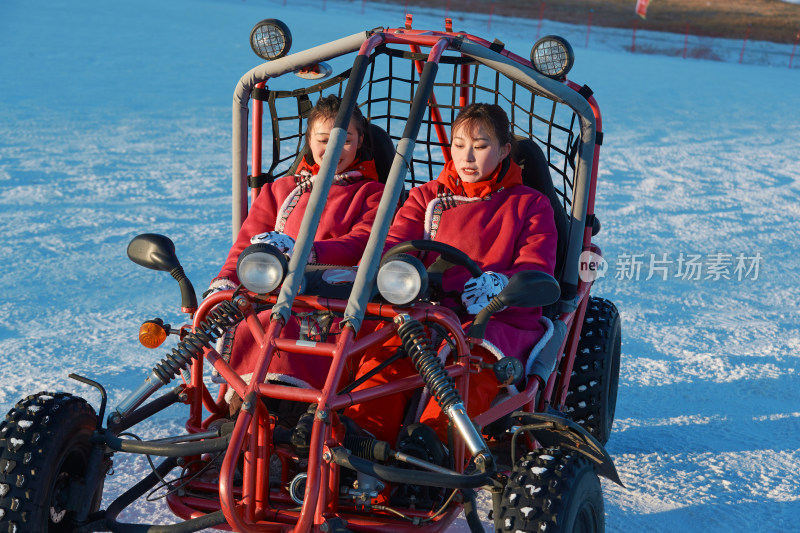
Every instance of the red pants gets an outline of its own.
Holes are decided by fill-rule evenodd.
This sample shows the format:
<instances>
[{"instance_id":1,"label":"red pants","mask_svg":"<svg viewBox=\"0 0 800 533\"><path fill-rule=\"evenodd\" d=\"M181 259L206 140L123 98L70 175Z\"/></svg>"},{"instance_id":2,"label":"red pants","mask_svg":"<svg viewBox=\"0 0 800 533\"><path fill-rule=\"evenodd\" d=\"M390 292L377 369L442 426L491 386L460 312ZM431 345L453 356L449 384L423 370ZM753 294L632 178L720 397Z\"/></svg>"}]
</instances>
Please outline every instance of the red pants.
<instances>
[{"instance_id":1,"label":"red pants","mask_svg":"<svg viewBox=\"0 0 800 533\"><path fill-rule=\"evenodd\" d=\"M395 445L398 434L402 424L406 407L414 391L405 391L387 397L351 406L343 413L357 422L360 427L370 432L377 438ZM467 413L471 417L486 411L497 394L499 383L491 369L485 369L479 373L470 375L468 391ZM356 390L360 390L381 384L385 384L417 373L410 358L408 357L396 361L361 384ZM364 375L395 353L401 341L395 336L373 353L368 353L361 359L356 378ZM423 411L420 421L432 427L443 442L447 443L447 431L448 419L432 397ZM479 353L486 362L493 363L497 360L495 356L483 348L477 347L473 353Z\"/></svg>"}]
</instances>

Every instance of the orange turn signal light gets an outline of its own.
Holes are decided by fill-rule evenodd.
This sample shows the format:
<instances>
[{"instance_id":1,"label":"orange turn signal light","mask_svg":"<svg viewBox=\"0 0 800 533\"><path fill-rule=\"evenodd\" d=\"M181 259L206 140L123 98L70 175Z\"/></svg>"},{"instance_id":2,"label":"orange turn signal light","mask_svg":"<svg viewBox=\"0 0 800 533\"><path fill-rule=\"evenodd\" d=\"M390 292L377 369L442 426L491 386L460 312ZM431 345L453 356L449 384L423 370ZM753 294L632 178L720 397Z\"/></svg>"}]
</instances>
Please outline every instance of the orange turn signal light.
<instances>
[{"instance_id":1,"label":"orange turn signal light","mask_svg":"<svg viewBox=\"0 0 800 533\"><path fill-rule=\"evenodd\" d=\"M154 349L160 346L165 340L167 336L167 330L160 319L155 319L144 322L141 326L139 332L139 340L142 345L148 348Z\"/></svg>"}]
</instances>

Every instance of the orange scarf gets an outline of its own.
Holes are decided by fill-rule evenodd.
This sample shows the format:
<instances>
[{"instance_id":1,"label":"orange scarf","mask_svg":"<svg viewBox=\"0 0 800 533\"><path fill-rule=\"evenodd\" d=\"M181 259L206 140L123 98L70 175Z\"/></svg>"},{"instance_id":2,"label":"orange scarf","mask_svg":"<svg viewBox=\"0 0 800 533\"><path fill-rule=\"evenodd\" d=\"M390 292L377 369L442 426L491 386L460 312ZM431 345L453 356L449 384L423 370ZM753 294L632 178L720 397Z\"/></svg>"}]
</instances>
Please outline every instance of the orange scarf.
<instances>
[{"instance_id":1,"label":"orange scarf","mask_svg":"<svg viewBox=\"0 0 800 533\"><path fill-rule=\"evenodd\" d=\"M352 164L343 172L358 171L360 172L363 178L378 181L378 175L374 161L372 160L361 161L360 158L356 158ZM312 175L318 175L320 167L318 163L309 164L306 158L308 156L304 156L301 160L295 173L298 174L303 170L309 171Z\"/></svg>"},{"instance_id":2,"label":"orange scarf","mask_svg":"<svg viewBox=\"0 0 800 533\"><path fill-rule=\"evenodd\" d=\"M512 159L506 157L497 167L487 179L474 183L462 182L451 159L445 166L436 180L442 184L455 194L473 198L483 198L503 188L508 188L522 184L521 169Z\"/></svg>"}]
</instances>

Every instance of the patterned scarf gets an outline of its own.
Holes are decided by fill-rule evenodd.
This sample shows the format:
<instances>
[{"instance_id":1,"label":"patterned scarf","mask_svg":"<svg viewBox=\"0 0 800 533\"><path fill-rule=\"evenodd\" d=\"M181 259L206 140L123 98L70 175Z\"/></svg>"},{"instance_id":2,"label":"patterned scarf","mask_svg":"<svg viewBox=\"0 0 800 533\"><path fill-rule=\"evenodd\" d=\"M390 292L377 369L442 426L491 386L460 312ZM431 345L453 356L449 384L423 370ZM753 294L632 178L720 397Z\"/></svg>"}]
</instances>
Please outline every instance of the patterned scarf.
<instances>
[{"instance_id":1,"label":"patterned scarf","mask_svg":"<svg viewBox=\"0 0 800 533\"><path fill-rule=\"evenodd\" d=\"M461 181L451 160L447 163L437 179L439 183L436 197L427 204L424 229L424 239L429 240L434 240L441 222L441 217L444 211L464 204L490 200L493 194L501 191L505 188L521 184L521 169L509 158L505 158L492 173L489 179L474 183L466 183Z\"/></svg>"},{"instance_id":2,"label":"patterned scarf","mask_svg":"<svg viewBox=\"0 0 800 533\"><path fill-rule=\"evenodd\" d=\"M287 220L303 194L312 192L319 170L319 164L311 165L303 158L294 177L295 187L286 198L277 212L274 231L283 232ZM356 160L347 171L340 174L334 175L333 185L346 186L367 179L376 180L377 178L374 162L370 160L364 162Z\"/></svg>"}]
</instances>

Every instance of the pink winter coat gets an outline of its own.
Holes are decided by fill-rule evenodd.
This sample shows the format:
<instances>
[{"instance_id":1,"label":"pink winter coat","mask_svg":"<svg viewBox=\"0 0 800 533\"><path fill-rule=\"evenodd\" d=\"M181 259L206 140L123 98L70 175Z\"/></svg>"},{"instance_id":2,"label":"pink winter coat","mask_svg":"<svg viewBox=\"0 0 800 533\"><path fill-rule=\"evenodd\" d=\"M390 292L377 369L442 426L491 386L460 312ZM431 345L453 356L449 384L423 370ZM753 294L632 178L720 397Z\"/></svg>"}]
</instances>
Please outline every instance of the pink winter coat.
<instances>
[{"instance_id":1,"label":"pink winter coat","mask_svg":"<svg viewBox=\"0 0 800 533\"><path fill-rule=\"evenodd\" d=\"M508 158L498 168L489 180L472 184L460 182L452 161L446 165L437 179L411 190L408 198L398 212L389 231L386 249L400 242L415 239L430 239L452 245L469 255L483 270L502 273L509 277L521 270L539 270L552 275L555 267L557 235L552 209L547 196L522 184L520 167ZM512 356L524 361L545 330L539 322L542 308L519 308L513 307L493 315L487 327L485 339L506 356ZM464 267L455 267L446 272L443 280L444 290L461 292L470 275ZM427 254L423 261L427 267L434 261L437 254ZM465 328L471 321L473 316L463 314Z\"/></svg>"},{"instance_id":2,"label":"pink winter coat","mask_svg":"<svg viewBox=\"0 0 800 533\"><path fill-rule=\"evenodd\" d=\"M337 176L330 189L313 245L316 263L352 266L359 263L367 242L384 186L378 182L374 161L355 162L346 172ZM238 235L218 276L238 283L235 268L239 255L249 244L252 236L268 231L281 231L296 240L310 194L310 178L319 172L318 165L310 165L303 161L298 170L298 175L281 178L262 189ZM321 387L331 359L313 355L287 354L276 352L269 368L268 378L299 385ZM248 381L259 350L246 324L241 323L235 333L230 363L231 367ZM282 336L297 338L299 327L291 319L282 332ZM270 313L265 312L260 315L263 324L267 322Z\"/></svg>"},{"instance_id":3,"label":"pink winter coat","mask_svg":"<svg viewBox=\"0 0 800 533\"><path fill-rule=\"evenodd\" d=\"M317 263L352 266L358 263L366 245L384 186L379 181L373 160L355 162L343 175L338 176L330 189L327 201L315 237L313 248ZM262 188L239 232L237 237L217 278L227 278L237 284L236 265L239 255L250 243L251 236L270 231L281 231L296 240L311 192L302 185L319 172L319 165L309 165L304 159L298 168L297 175L283 177ZM290 195L296 197L296 203L292 205Z\"/></svg>"}]
</instances>

